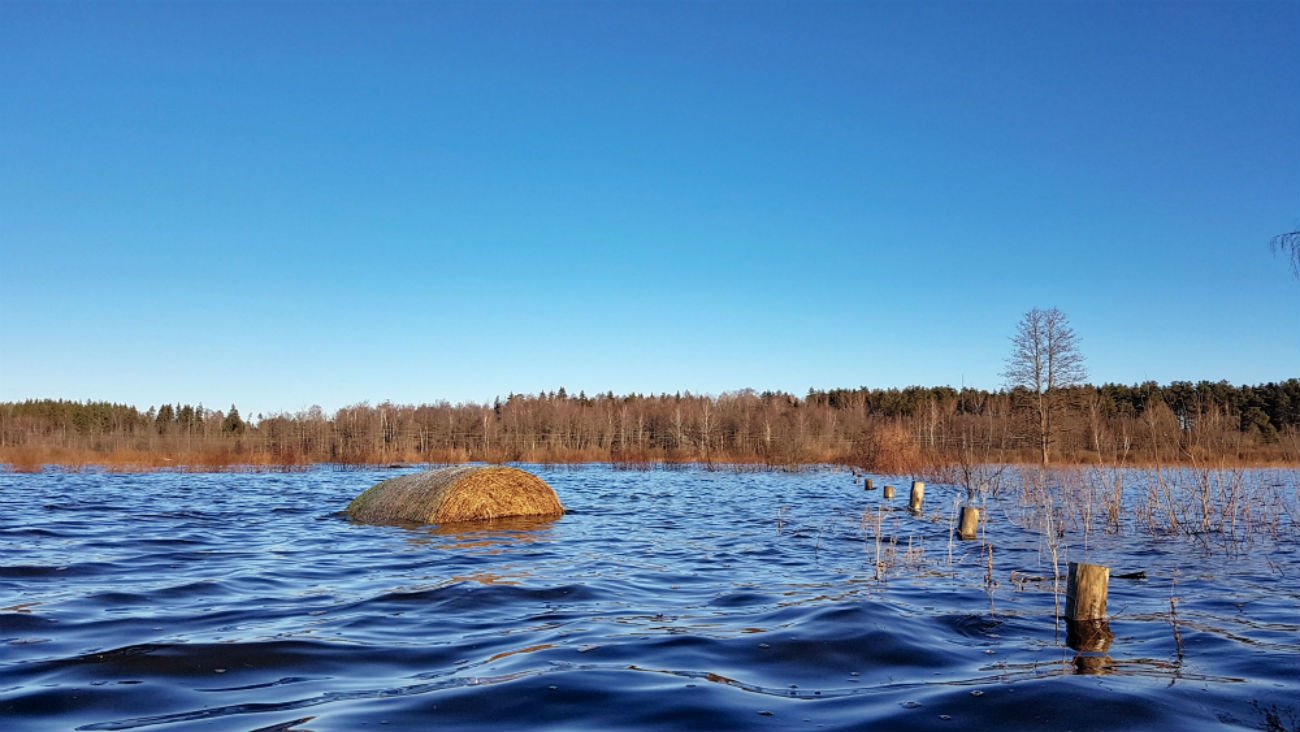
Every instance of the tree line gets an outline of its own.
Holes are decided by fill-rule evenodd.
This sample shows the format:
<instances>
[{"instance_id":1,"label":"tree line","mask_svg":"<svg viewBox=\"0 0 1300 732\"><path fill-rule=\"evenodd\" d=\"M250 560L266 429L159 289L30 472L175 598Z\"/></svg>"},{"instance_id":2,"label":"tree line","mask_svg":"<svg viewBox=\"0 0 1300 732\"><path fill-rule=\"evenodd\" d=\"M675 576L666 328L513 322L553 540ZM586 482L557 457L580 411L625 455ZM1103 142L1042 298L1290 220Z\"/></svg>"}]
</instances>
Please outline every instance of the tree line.
<instances>
[{"instance_id":1,"label":"tree line","mask_svg":"<svg viewBox=\"0 0 1300 732\"><path fill-rule=\"evenodd\" d=\"M1300 378L1257 385L1233 385L1222 381L1054 386L1050 391L1023 385L996 390L943 387L871 388L812 390L802 397L782 392L743 390L712 396L689 394L568 394L564 389L532 395L514 394L491 403L355 404L328 414L319 407L245 420L234 405L224 412L197 405L167 404L142 410L126 404L45 400L0 403L0 462L17 469L36 469L45 464L156 467L292 466L322 463L357 465L464 462L609 462L633 467L665 462L744 463L779 466L838 462L886 472L911 472L942 464L1046 461L1080 463L1220 462L1235 463L1300 463ZM1050 394L1050 414L1044 412L1043 394Z\"/></svg>"}]
</instances>

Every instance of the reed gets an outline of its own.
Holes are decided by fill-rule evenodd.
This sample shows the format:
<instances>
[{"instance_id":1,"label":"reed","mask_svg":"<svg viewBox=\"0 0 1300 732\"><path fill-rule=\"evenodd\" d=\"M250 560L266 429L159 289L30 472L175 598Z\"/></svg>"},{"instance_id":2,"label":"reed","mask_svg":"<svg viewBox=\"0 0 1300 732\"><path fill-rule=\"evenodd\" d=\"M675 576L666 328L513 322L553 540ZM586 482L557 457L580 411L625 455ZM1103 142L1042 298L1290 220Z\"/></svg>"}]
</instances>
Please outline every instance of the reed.
<instances>
[{"instance_id":1,"label":"reed","mask_svg":"<svg viewBox=\"0 0 1300 732\"><path fill-rule=\"evenodd\" d=\"M891 422L869 428L862 443L860 461L863 467L873 472L896 475L918 473L924 466L920 447L913 435L906 427L897 422Z\"/></svg>"},{"instance_id":2,"label":"reed","mask_svg":"<svg viewBox=\"0 0 1300 732\"><path fill-rule=\"evenodd\" d=\"M860 528L864 534L871 530L875 556L873 566L874 576L877 581L883 580L889 563L888 559L892 559L892 551L887 557L883 552L883 531L885 519L885 514L883 504L878 504L875 510L867 509L863 511L860 521Z\"/></svg>"}]
</instances>

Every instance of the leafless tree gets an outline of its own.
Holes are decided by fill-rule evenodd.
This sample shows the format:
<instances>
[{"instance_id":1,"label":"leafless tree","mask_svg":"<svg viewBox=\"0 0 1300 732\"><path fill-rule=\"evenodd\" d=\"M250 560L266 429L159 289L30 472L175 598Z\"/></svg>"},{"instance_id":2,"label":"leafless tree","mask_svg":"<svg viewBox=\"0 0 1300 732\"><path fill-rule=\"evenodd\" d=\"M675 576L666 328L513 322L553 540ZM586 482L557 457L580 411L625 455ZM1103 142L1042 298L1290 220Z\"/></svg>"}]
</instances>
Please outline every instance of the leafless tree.
<instances>
[{"instance_id":1,"label":"leafless tree","mask_svg":"<svg viewBox=\"0 0 1300 732\"><path fill-rule=\"evenodd\" d=\"M1298 278L1300 278L1300 229L1275 236L1270 241L1270 246L1274 253L1289 257L1293 271Z\"/></svg>"},{"instance_id":2,"label":"leafless tree","mask_svg":"<svg viewBox=\"0 0 1300 732\"><path fill-rule=\"evenodd\" d=\"M1079 348L1078 340L1064 313L1054 308L1045 310L1034 308L1027 312L1020 321L1012 338L1013 349L1003 373L1010 387L1027 391L1037 417L1037 433L1041 462L1047 464L1054 433L1054 418L1061 407L1061 389L1081 383L1086 377L1083 356Z\"/></svg>"}]
</instances>

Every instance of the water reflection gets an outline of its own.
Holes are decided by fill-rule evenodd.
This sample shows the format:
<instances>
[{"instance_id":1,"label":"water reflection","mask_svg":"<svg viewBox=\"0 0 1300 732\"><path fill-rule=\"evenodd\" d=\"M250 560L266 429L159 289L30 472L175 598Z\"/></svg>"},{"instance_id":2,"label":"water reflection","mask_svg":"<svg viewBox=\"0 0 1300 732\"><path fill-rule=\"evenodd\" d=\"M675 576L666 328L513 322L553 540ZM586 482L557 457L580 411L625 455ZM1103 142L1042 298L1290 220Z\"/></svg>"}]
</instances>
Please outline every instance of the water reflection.
<instances>
[{"instance_id":1,"label":"water reflection","mask_svg":"<svg viewBox=\"0 0 1300 732\"><path fill-rule=\"evenodd\" d=\"M1077 675L1106 675L1111 673L1114 667L1114 660L1108 655L1094 655L1081 653L1073 659L1074 668Z\"/></svg>"},{"instance_id":2,"label":"water reflection","mask_svg":"<svg viewBox=\"0 0 1300 732\"><path fill-rule=\"evenodd\" d=\"M1105 674L1120 676L1149 678L1167 681L1183 680L1222 684L1243 684L1248 682L1242 677L1192 672L1182 669L1178 664L1151 658L1114 659L1107 655L1100 656L1080 654L1073 659L1067 659L1020 663L996 663L983 670L997 670L996 676L977 677L961 681L935 682L944 685L1000 683L1059 676Z\"/></svg>"},{"instance_id":3,"label":"water reflection","mask_svg":"<svg viewBox=\"0 0 1300 732\"><path fill-rule=\"evenodd\" d=\"M471 582L483 585L518 586L528 576L522 572L508 575L484 572L459 575L453 575L450 579L450 583Z\"/></svg>"},{"instance_id":4,"label":"water reflection","mask_svg":"<svg viewBox=\"0 0 1300 732\"><path fill-rule=\"evenodd\" d=\"M538 652L551 649L556 646L551 643L542 643L516 649L500 652L490 657L487 662L491 663L513 656Z\"/></svg>"},{"instance_id":5,"label":"water reflection","mask_svg":"<svg viewBox=\"0 0 1300 732\"><path fill-rule=\"evenodd\" d=\"M512 517L484 521L434 525L407 526L414 529L406 539L407 543L416 546L450 550L496 549L534 543L549 538L549 530L563 517Z\"/></svg>"},{"instance_id":6,"label":"water reflection","mask_svg":"<svg viewBox=\"0 0 1300 732\"><path fill-rule=\"evenodd\" d=\"M1109 621L1104 619L1079 621L1067 621L1067 645L1078 652L1103 653L1108 651L1114 639L1114 635L1110 629Z\"/></svg>"},{"instance_id":7,"label":"water reflection","mask_svg":"<svg viewBox=\"0 0 1300 732\"><path fill-rule=\"evenodd\" d=\"M1102 675L1111 673L1114 667L1114 660L1108 655L1114 636L1106 619L1075 621L1067 620L1067 646L1079 652L1073 660L1075 673L1082 675Z\"/></svg>"}]
</instances>

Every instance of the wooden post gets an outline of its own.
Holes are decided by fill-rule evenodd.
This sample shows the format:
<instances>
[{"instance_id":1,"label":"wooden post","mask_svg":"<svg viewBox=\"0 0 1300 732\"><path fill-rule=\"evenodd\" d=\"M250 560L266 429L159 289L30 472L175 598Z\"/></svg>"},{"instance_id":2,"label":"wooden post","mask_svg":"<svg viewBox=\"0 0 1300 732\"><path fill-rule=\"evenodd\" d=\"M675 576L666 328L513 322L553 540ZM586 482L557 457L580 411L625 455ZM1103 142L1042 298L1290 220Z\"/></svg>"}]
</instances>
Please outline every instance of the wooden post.
<instances>
[{"instance_id":1,"label":"wooden post","mask_svg":"<svg viewBox=\"0 0 1300 732\"><path fill-rule=\"evenodd\" d=\"M893 485L886 485L883 489L883 499L890 500L894 499L895 493L895 489Z\"/></svg>"},{"instance_id":2,"label":"wooden post","mask_svg":"<svg viewBox=\"0 0 1300 732\"><path fill-rule=\"evenodd\" d=\"M972 506L963 506L961 510L959 528L959 537L964 540L971 540L977 538L978 527L980 519L980 509Z\"/></svg>"},{"instance_id":3,"label":"wooden post","mask_svg":"<svg viewBox=\"0 0 1300 732\"><path fill-rule=\"evenodd\" d=\"M1070 648L1082 652L1103 653L1108 652L1114 639L1107 620L1067 621L1067 644Z\"/></svg>"},{"instance_id":4,"label":"wooden post","mask_svg":"<svg viewBox=\"0 0 1300 732\"><path fill-rule=\"evenodd\" d=\"M874 490L873 480L870 478L866 478L864 486L866 491Z\"/></svg>"},{"instance_id":5,"label":"wooden post","mask_svg":"<svg viewBox=\"0 0 1300 732\"><path fill-rule=\"evenodd\" d=\"M924 490L925 484L920 481L913 481L910 495L909 510L918 513L921 511L924 498Z\"/></svg>"},{"instance_id":6,"label":"wooden post","mask_svg":"<svg viewBox=\"0 0 1300 732\"><path fill-rule=\"evenodd\" d=\"M1072 562L1069 565L1065 616L1068 621L1100 620L1105 618L1110 568L1104 566Z\"/></svg>"}]
</instances>

